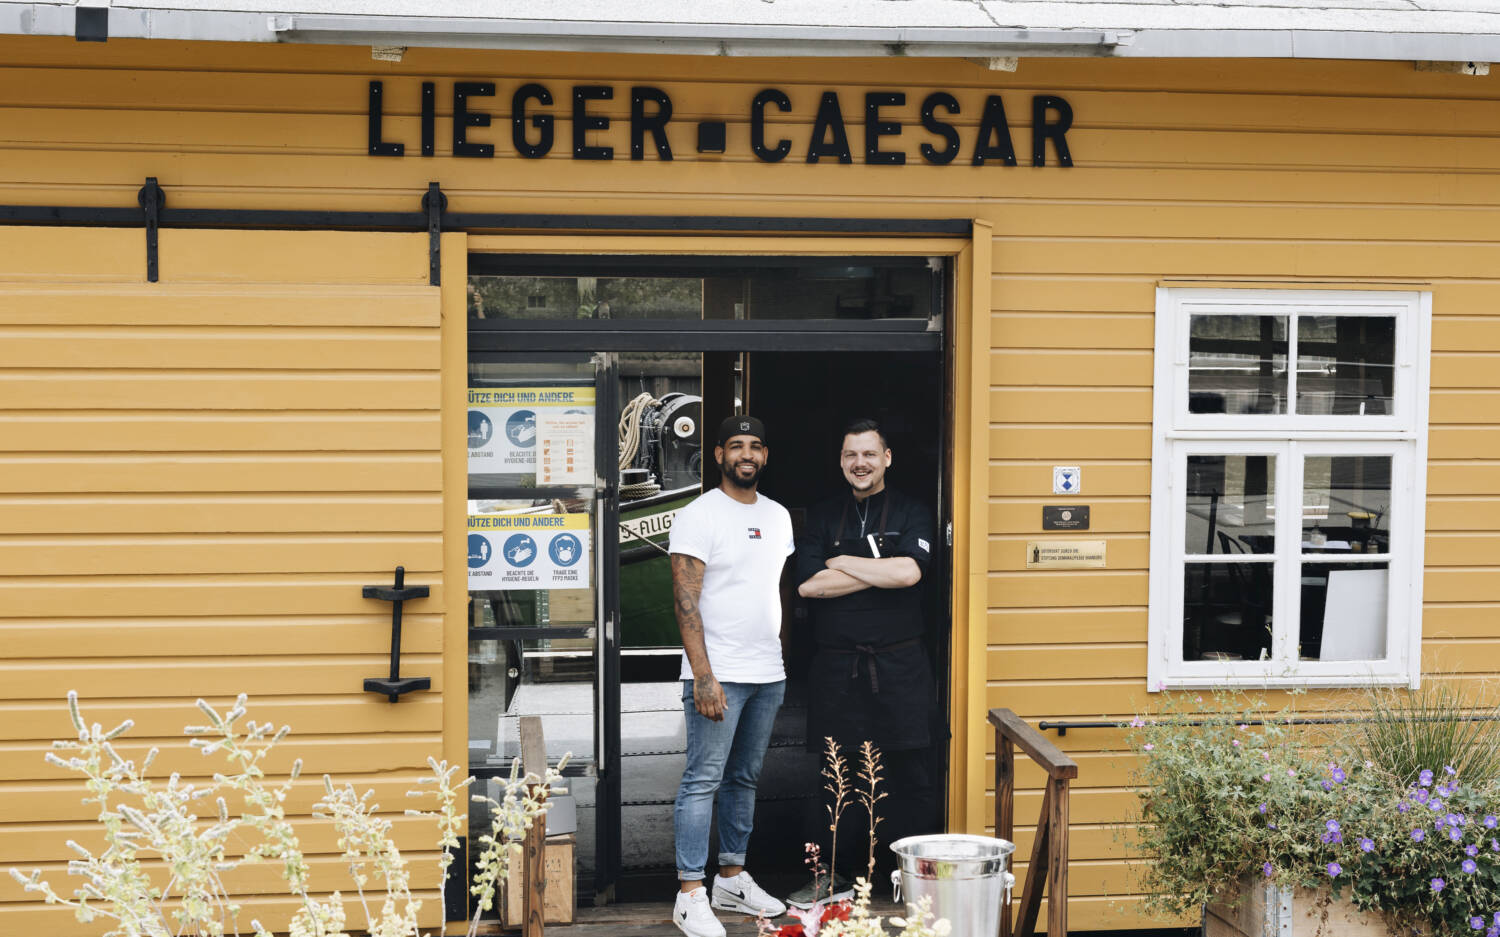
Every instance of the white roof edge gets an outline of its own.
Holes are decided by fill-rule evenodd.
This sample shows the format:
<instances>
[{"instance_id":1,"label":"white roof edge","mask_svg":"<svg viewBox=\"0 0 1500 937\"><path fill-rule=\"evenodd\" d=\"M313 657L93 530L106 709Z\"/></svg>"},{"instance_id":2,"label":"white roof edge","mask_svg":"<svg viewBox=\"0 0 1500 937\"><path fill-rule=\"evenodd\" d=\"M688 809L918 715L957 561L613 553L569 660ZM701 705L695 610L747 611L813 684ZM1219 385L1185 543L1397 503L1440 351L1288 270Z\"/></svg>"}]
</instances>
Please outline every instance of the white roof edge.
<instances>
[{"instance_id":1,"label":"white roof edge","mask_svg":"<svg viewBox=\"0 0 1500 937\"><path fill-rule=\"evenodd\" d=\"M117 4L110 7L109 38L298 43L730 56L913 57L1050 57L1063 56L1279 58L1500 62L1500 34L1288 29L1065 29L711 24L507 20L447 17L298 14L128 7ZM72 36L76 28L74 4L0 2L0 35Z\"/></svg>"}]
</instances>

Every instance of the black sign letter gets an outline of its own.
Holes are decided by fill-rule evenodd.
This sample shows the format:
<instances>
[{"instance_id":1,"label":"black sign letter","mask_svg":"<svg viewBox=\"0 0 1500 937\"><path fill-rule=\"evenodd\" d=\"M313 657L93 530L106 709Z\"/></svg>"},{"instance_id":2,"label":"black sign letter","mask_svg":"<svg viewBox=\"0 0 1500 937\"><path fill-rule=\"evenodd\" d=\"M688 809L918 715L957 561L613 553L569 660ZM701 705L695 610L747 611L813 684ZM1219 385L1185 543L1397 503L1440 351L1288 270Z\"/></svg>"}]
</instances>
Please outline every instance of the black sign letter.
<instances>
[{"instance_id":1,"label":"black sign letter","mask_svg":"<svg viewBox=\"0 0 1500 937\"><path fill-rule=\"evenodd\" d=\"M852 163L852 157L837 93L832 91L827 91L822 94L810 142L806 162L817 163L822 156L837 157L840 163L847 164ZM831 131L832 139L825 140Z\"/></svg>"},{"instance_id":2,"label":"black sign letter","mask_svg":"<svg viewBox=\"0 0 1500 937\"><path fill-rule=\"evenodd\" d=\"M494 154L493 144L467 142L467 128L490 126L490 117L488 113L467 111L467 100L469 96L494 96L495 84L488 82L456 82L454 86L453 131L453 147L455 157L492 158Z\"/></svg>"},{"instance_id":3,"label":"black sign letter","mask_svg":"<svg viewBox=\"0 0 1500 937\"><path fill-rule=\"evenodd\" d=\"M644 160L644 137L647 132L651 134L658 158L664 161L672 161L672 154L664 129L672 115L672 104L667 94L657 88L638 86L632 88L631 121L631 160ZM656 104L656 113L648 117L645 112L645 105L648 101Z\"/></svg>"},{"instance_id":4,"label":"black sign letter","mask_svg":"<svg viewBox=\"0 0 1500 937\"><path fill-rule=\"evenodd\" d=\"M879 110L882 106L900 106L905 104L905 94L898 92L870 92L865 95L865 160L866 164L889 165L904 165L907 155L903 152L883 151L879 149L879 137L900 135L902 128L900 123L881 121Z\"/></svg>"},{"instance_id":5,"label":"black sign letter","mask_svg":"<svg viewBox=\"0 0 1500 937\"><path fill-rule=\"evenodd\" d=\"M613 146L586 146L586 133L590 130L603 130L609 127L610 121L608 117L589 115L587 111L587 102L594 100L611 100L614 93L611 86L575 86L573 93L573 155L575 159L592 160L613 160Z\"/></svg>"},{"instance_id":6,"label":"black sign letter","mask_svg":"<svg viewBox=\"0 0 1500 937\"><path fill-rule=\"evenodd\" d=\"M776 89L766 89L758 93L752 101L751 114L751 147L754 154L761 160L767 162L777 162L785 158L790 152L791 142L785 139L780 140L774 148L766 148L765 143L765 108L767 104L775 104L781 112L791 111L791 103L787 95Z\"/></svg>"},{"instance_id":7,"label":"black sign letter","mask_svg":"<svg viewBox=\"0 0 1500 937\"><path fill-rule=\"evenodd\" d=\"M1002 101L998 95L988 95L976 139L972 163L977 166L985 163L986 159L1003 159L1006 166L1016 166L1017 162ZM990 139L998 134L998 142L992 146Z\"/></svg>"},{"instance_id":8,"label":"black sign letter","mask_svg":"<svg viewBox=\"0 0 1500 937\"><path fill-rule=\"evenodd\" d=\"M368 124L368 154L374 156L404 156L404 144L397 142L386 142L382 141L383 95L383 82L371 80L369 85Z\"/></svg>"},{"instance_id":9,"label":"black sign letter","mask_svg":"<svg viewBox=\"0 0 1500 937\"><path fill-rule=\"evenodd\" d=\"M935 165L945 165L951 162L959 152L960 142L959 134L952 126L937 119L935 115L936 108L941 107L951 115L959 115L961 106L952 95L944 92L938 92L928 96L924 101L921 110L921 118L924 128L945 140L947 145L942 151L937 150L929 143L922 143L920 149L923 158L928 162Z\"/></svg>"},{"instance_id":10,"label":"black sign letter","mask_svg":"<svg viewBox=\"0 0 1500 937\"><path fill-rule=\"evenodd\" d=\"M552 147L554 138L553 117L549 114L538 114L530 117L531 125L540 131L539 141L535 144L529 143L526 133L526 102L532 98L544 105L550 105L554 102L549 90L540 84L530 83L522 86L514 93L512 104L512 134L514 147L522 157L533 159L545 157Z\"/></svg>"},{"instance_id":11,"label":"black sign letter","mask_svg":"<svg viewBox=\"0 0 1500 937\"><path fill-rule=\"evenodd\" d=\"M1073 165L1065 134L1071 126L1073 115L1071 107L1063 98L1053 96L1039 95L1033 98L1032 134L1033 142L1032 165L1043 166L1045 162L1045 143L1049 138L1053 141L1059 164L1065 168ZM1058 120L1054 123L1047 123L1046 118L1049 107L1057 112Z\"/></svg>"}]
</instances>

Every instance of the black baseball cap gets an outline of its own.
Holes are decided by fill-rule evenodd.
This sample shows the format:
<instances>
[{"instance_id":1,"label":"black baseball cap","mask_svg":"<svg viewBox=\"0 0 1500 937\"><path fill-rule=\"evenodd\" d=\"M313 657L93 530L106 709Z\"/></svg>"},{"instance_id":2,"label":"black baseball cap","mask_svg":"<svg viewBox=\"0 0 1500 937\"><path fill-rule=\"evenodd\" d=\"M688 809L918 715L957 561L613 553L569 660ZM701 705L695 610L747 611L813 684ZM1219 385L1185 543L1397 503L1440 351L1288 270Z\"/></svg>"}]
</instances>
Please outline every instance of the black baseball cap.
<instances>
[{"instance_id":1,"label":"black baseball cap","mask_svg":"<svg viewBox=\"0 0 1500 937\"><path fill-rule=\"evenodd\" d=\"M749 435L757 437L763 444L767 443L764 425L759 419L748 415L735 415L727 418L721 422L716 439L716 445L722 446L732 437L738 435Z\"/></svg>"}]
</instances>

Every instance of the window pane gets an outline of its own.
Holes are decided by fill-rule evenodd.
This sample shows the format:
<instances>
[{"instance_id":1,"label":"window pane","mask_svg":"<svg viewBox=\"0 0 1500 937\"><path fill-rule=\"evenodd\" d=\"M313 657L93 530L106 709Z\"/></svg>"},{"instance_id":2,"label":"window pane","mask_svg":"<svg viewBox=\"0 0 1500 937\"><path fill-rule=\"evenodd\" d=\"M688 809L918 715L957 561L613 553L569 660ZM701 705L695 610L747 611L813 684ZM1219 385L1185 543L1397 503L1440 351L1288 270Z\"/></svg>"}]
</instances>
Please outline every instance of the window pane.
<instances>
[{"instance_id":1,"label":"window pane","mask_svg":"<svg viewBox=\"0 0 1500 937\"><path fill-rule=\"evenodd\" d=\"M1187 563L1185 567L1183 660L1257 660L1270 654L1271 641L1273 586L1273 565L1269 563Z\"/></svg>"},{"instance_id":2,"label":"window pane","mask_svg":"<svg viewBox=\"0 0 1500 937\"><path fill-rule=\"evenodd\" d=\"M1377 660L1386 657L1387 627L1388 564L1346 564L1304 563L1301 568L1301 612L1299 656L1308 660Z\"/></svg>"},{"instance_id":3,"label":"window pane","mask_svg":"<svg viewBox=\"0 0 1500 937\"><path fill-rule=\"evenodd\" d=\"M1185 552L1190 555L1225 553L1274 553L1275 457L1266 455L1190 455L1187 459L1187 479L1185 533Z\"/></svg>"},{"instance_id":4,"label":"window pane","mask_svg":"<svg viewBox=\"0 0 1500 937\"><path fill-rule=\"evenodd\" d=\"M468 314L471 319L590 320L685 320L926 319L942 308L943 263L923 257L649 258L529 259L515 263L513 272L499 272L479 254L475 262L492 270L468 278Z\"/></svg>"},{"instance_id":5,"label":"window pane","mask_svg":"<svg viewBox=\"0 0 1500 937\"><path fill-rule=\"evenodd\" d=\"M1195 315L1191 317L1189 352L1189 413L1260 414L1286 413L1287 357L1287 316L1213 315Z\"/></svg>"},{"instance_id":6,"label":"window pane","mask_svg":"<svg viewBox=\"0 0 1500 937\"><path fill-rule=\"evenodd\" d=\"M1333 553L1384 553L1389 551L1390 537L1388 518L1391 495L1392 458L1388 456L1311 456L1304 460L1302 547L1304 552Z\"/></svg>"},{"instance_id":7,"label":"window pane","mask_svg":"<svg viewBox=\"0 0 1500 937\"><path fill-rule=\"evenodd\" d=\"M1393 413L1395 336L1395 318L1382 316L1300 316L1298 320L1297 391L1296 412L1300 414L1345 415L1387 415Z\"/></svg>"}]
</instances>

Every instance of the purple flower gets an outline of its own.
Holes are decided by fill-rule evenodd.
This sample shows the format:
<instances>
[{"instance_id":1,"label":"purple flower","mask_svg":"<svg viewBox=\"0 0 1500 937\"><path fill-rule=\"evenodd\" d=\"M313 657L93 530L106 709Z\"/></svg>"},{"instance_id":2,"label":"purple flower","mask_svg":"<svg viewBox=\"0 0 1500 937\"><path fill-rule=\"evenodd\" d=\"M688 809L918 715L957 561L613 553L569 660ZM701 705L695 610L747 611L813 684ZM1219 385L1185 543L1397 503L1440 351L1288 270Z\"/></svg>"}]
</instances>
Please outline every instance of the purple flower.
<instances>
[{"instance_id":1,"label":"purple flower","mask_svg":"<svg viewBox=\"0 0 1500 937\"><path fill-rule=\"evenodd\" d=\"M1455 776L1457 773L1456 769L1450 765L1445 765L1443 769L1446 774L1450 776Z\"/></svg>"},{"instance_id":2,"label":"purple flower","mask_svg":"<svg viewBox=\"0 0 1500 937\"><path fill-rule=\"evenodd\" d=\"M1493 838L1491 840L1491 847L1492 851L1500 852L1500 841Z\"/></svg>"},{"instance_id":3,"label":"purple flower","mask_svg":"<svg viewBox=\"0 0 1500 937\"><path fill-rule=\"evenodd\" d=\"M1470 918L1469 922L1471 929L1480 930L1484 928L1484 921L1480 916L1475 916Z\"/></svg>"},{"instance_id":4,"label":"purple flower","mask_svg":"<svg viewBox=\"0 0 1500 937\"><path fill-rule=\"evenodd\" d=\"M1452 788L1445 786L1437 786L1434 790L1437 795L1445 798L1451 796L1453 792Z\"/></svg>"},{"instance_id":5,"label":"purple flower","mask_svg":"<svg viewBox=\"0 0 1500 937\"><path fill-rule=\"evenodd\" d=\"M1336 877L1342 872L1342 866L1337 862L1330 862L1327 866L1327 872L1330 878Z\"/></svg>"},{"instance_id":6,"label":"purple flower","mask_svg":"<svg viewBox=\"0 0 1500 937\"><path fill-rule=\"evenodd\" d=\"M1150 743L1143 744L1143 749L1148 752L1154 750L1154 744Z\"/></svg>"},{"instance_id":7,"label":"purple flower","mask_svg":"<svg viewBox=\"0 0 1500 937\"><path fill-rule=\"evenodd\" d=\"M1271 780L1271 775L1268 773L1262 776L1262 780L1268 782Z\"/></svg>"},{"instance_id":8,"label":"purple flower","mask_svg":"<svg viewBox=\"0 0 1500 937\"><path fill-rule=\"evenodd\" d=\"M1325 822L1325 829L1330 833L1336 833L1340 831L1341 827L1339 823L1336 819L1331 819Z\"/></svg>"},{"instance_id":9,"label":"purple flower","mask_svg":"<svg viewBox=\"0 0 1500 937\"><path fill-rule=\"evenodd\" d=\"M1145 723L1140 717L1133 718L1129 724L1130 728L1140 728L1144 727Z\"/></svg>"},{"instance_id":10,"label":"purple flower","mask_svg":"<svg viewBox=\"0 0 1500 937\"><path fill-rule=\"evenodd\" d=\"M1266 803L1263 802L1258 805L1258 813L1264 814L1267 812L1268 806Z\"/></svg>"},{"instance_id":11,"label":"purple flower","mask_svg":"<svg viewBox=\"0 0 1500 937\"><path fill-rule=\"evenodd\" d=\"M1428 807L1435 812L1441 812L1445 809L1445 805L1443 801L1435 797L1428 802Z\"/></svg>"},{"instance_id":12,"label":"purple flower","mask_svg":"<svg viewBox=\"0 0 1500 937\"><path fill-rule=\"evenodd\" d=\"M1465 854L1471 858L1477 856L1479 848L1476 844L1471 844L1465 847Z\"/></svg>"},{"instance_id":13,"label":"purple flower","mask_svg":"<svg viewBox=\"0 0 1500 937\"><path fill-rule=\"evenodd\" d=\"M1335 783L1343 783L1346 779L1346 774L1341 768L1335 767L1332 772L1332 778Z\"/></svg>"},{"instance_id":14,"label":"purple flower","mask_svg":"<svg viewBox=\"0 0 1500 937\"><path fill-rule=\"evenodd\" d=\"M1271 863L1268 861L1263 864L1262 868L1265 877L1271 877L1273 873L1273 868Z\"/></svg>"},{"instance_id":15,"label":"purple flower","mask_svg":"<svg viewBox=\"0 0 1500 937\"><path fill-rule=\"evenodd\" d=\"M1450 840L1456 842L1462 840L1462 831L1456 828L1450 828L1448 832L1448 836Z\"/></svg>"},{"instance_id":16,"label":"purple flower","mask_svg":"<svg viewBox=\"0 0 1500 937\"><path fill-rule=\"evenodd\" d=\"M1446 883L1443 878L1437 877L1439 878L1433 878L1430 883L1431 890L1435 893L1439 893L1446 887Z\"/></svg>"},{"instance_id":17,"label":"purple flower","mask_svg":"<svg viewBox=\"0 0 1500 937\"><path fill-rule=\"evenodd\" d=\"M1485 828L1495 829L1497 825L1497 817L1494 815L1486 815L1483 821Z\"/></svg>"},{"instance_id":18,"label":"purple flower","mask_svg":"<svg viewBox=\"0 0 1500 937\"><path fill-rule=\"evenodd\" d=\"M1462 825L1463 818L1459 815L1452 813L1450 813L1445 816L1444 820L1449 826L1456 827Z\"/></svg>"},{"instance_id":19,"label":"purple flower","mask_svg":"<svg viewBox=\"0 0 1500 937\"><path fill-rule=\"evenodd\" d=\"M1409 803L1403 799L1397 806L1398 812L1403 813L1408 812L1409 808Z\"/></svg>"},{"instance_id":20,"label":"purple flower","mask_svg":"<svg viewBox=\"0 0 1500 937\"><path fill-rule=\"evenodd\" d=\"M1374 847L1374 841L1370 838L1360 838L1359 845L1362 851L1367 853L1373 851Z\"/></svg>"},{"instance_id":21,"label":"purple flower","mask_svg":"<svg viewBox=\"0 0 1500 937\"><path fill-rule=\"evenodd\" d=\"M1296 776L1296 772L1294 768L1287 768L1287 775L1289 778L1293 778Z\"/></svg>"},{"instance_id":22,"label":"purple flower","mask_svg":"<svg viewBox=\"0 0 1500 937\"><path fill-rule=\"evenodd\" d=\"M1500 925L1491 925L1486 931L1486 937L1500 937Z\"/></svg>"},{"instance_id":23,"label":"purple flower","mask_svg":"<svg viewBox=\"0 0 1500 937\"><path fill-rule=\"evenodd\" d=\"M1420 789L1415 792L1415 798L1418 803L1427 803L1429 796L1429 792Z\"/></svg>"},{"instance_id":24,"label":"purple flower","mask_svg":"<svg viewBox=\"0 0 1500 937\"><path fill-rule=\"evenodd\" d=\"M1322 789L1326 792L1331 791L1333 787L1333 783L1330 781L1324 780L1326 781L1321 782Z\"/></svg>"},{"instance_id":25,"label":"purple flower","mask_svg":"<svg viewBox=\"0 0 1500 937\"><path fill-rule=\"evenodd\" d=\"M1411 838L1415 841L1420 842L1425 839L1425 830L1421 828L1416 828L1411 831Z\"/></svg>"},{"instance_id":26,"label":"purple flower","mask_svg":"<svg viewBox=\"0 0 1500 937\"><path fill-rule=\"evenodd\" d=\"M1432 785L1434 776L1432 770L1424 769L1420 772L1418 782L1421 787L1428 787Z\"/></svg>"},{"instance_id":27,"label":"purple flower","mask_svg":"<svg viewBox=\"0 0 1500 937\"><path fill-rule=\"evenodd\" d=\"M1467 874L1474 874L1477 870L1477 863L1472 859L1466 859L1461 866L1463 872Z\"/></svg>"}]
</instances>

